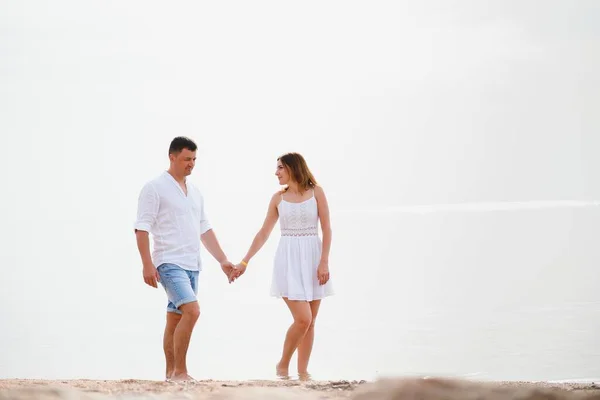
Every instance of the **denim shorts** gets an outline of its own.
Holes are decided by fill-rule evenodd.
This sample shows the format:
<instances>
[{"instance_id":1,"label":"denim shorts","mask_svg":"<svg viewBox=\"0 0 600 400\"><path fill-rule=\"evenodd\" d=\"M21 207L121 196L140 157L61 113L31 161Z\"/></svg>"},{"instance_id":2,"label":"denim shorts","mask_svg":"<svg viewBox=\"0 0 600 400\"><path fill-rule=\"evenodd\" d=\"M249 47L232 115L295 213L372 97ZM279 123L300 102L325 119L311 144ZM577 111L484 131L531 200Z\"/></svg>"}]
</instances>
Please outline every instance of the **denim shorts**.
<instances>
[{"instance_id":1,"label":"denim shorts","mask_svg":"<svg viewBox=\"0 0 600 400\"><path fill-rule=\"evenodd\" d=\"M168 300L167 312L182 314L182 312L178 309L181 305L197 301L198 285L198 279L199 271L190 271L182 268L175 264L167 263L162 263L157 269L160 277L160 281L166 292Z\"/></svg>"}]
</instances>

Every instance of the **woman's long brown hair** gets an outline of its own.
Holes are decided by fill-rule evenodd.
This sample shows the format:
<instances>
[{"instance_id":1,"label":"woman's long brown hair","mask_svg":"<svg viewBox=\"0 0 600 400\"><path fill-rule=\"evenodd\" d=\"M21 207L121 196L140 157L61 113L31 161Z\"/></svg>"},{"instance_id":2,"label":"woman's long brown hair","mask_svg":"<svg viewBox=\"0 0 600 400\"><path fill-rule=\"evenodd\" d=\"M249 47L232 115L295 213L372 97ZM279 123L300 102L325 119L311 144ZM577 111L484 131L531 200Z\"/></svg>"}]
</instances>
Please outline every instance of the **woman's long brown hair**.
<instances>
[{"instance_id":1,"label":"woman's long brown hair","mask_svg":"<svg viewBox=\"0 0 600 400\"><path fill-rule=\"evenodd\" d=\"M292 152L281 155L278 159L288 171L292 180L299 184L299 190L306 191L315 187L317 183L303 156L296 152ZM283 190L287 192L288 187Z\"/></svg>"}]
</instances>

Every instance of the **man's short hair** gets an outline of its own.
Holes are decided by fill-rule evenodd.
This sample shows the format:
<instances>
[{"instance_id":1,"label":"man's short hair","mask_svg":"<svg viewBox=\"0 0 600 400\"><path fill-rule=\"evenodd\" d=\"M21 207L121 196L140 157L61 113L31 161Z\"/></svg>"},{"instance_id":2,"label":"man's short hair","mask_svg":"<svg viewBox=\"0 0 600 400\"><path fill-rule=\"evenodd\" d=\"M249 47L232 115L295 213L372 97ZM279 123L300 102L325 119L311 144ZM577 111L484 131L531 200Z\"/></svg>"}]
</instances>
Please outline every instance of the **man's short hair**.
<instances>
[{"instance_id":1,"label":"man's short hair","mask_svg":"<svg viewBox=\"0 0 600 400\"><path fill-rule=\"evenodd\" d=\"M179 136L174 138L171 142L169 149L169 154L175 154L180 153L183 149L187 149L191 151L197 151L197 146L194 141L186 137L182 136Z\"/></svg>"}]
</instances>

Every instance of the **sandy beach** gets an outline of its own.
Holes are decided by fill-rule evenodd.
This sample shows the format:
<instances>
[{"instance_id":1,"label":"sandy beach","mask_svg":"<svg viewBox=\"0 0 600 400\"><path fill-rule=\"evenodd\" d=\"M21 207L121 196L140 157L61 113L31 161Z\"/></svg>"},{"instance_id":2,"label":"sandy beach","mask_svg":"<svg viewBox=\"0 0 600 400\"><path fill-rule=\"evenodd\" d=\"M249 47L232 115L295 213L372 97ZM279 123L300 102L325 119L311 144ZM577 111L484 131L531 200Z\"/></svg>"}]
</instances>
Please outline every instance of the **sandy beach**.
<instances>
[{"instance_id":1,"label":"sandy beach","mask_svg":"<svg viewBox=\"0 0 600 400\"><path fill-rule=\"evenodd\" d=\"M380 380L376 382L356 381L217 381L207 380L194 383L171 383L159 381L135 380L131 379L110 381L100 380L32 380L18 379L0 380L0 399L156 399L160 400L181 399L310 399L350 399L361 400L372 399L377 400L442 399L491 399L495 400L516 399L600 399L600 385L591 383L497 382L483 382L460 380L409 378Z\"/></svg>"}]
</instances>

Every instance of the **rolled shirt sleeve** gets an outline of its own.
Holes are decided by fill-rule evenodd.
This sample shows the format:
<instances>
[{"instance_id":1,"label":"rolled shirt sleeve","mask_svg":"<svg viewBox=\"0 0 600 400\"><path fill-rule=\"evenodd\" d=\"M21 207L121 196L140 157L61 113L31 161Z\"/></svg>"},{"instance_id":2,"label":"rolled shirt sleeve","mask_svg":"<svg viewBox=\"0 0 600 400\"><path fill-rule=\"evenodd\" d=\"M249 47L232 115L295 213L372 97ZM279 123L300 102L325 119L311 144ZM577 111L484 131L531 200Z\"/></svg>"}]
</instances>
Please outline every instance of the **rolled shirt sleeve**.
<instances>
[{"instance_id":1,"label":"rolled shirt sleeve","mask_svg":"<svg viewBox=\"0 0 600 400\"><path fill-rule=\"evenodd\" d=\"M138 200L137 218L134 224L134 229L144 231L150 232L156 223L159 207L159 197L154 187L151 183L147 183L142 189L139 195Z\"/></svg>"}]
</instances>

